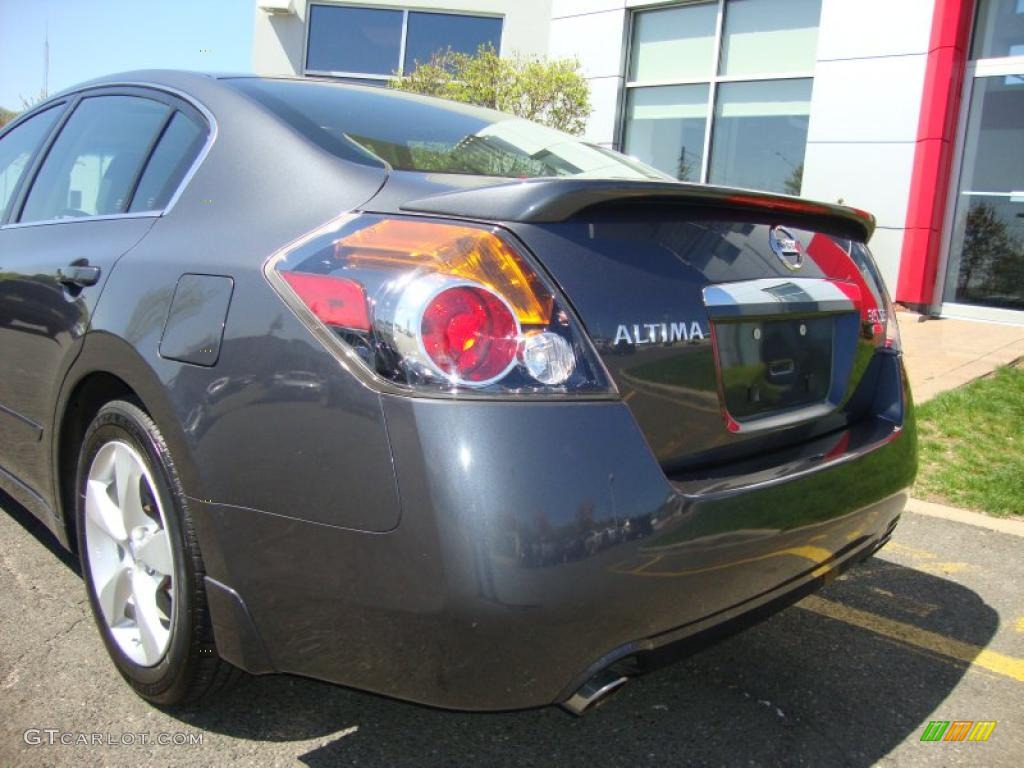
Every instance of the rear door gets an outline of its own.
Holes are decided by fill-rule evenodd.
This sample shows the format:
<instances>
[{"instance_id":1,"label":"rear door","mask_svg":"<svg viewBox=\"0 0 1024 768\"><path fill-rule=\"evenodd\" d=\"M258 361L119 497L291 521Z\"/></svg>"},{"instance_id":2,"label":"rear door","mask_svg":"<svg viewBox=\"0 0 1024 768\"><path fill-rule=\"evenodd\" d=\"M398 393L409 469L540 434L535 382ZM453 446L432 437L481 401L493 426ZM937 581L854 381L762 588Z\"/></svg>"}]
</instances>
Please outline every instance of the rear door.
<instances>
[{"instance_id":1,"label":"rear door","mask_svg":"<svg viewBox=\"0 0 1024 768\"><path fill-rule=\"evenodd\" d=\"M0 230L0 257L5 278L0 310L0 403L6 416L0 459L7 470L38 496L47 497L53 407L61 381L77 353L104 284L116 260L143 238L173 193L174 179L184 175L182 145L186 154L200 144L206 128L188 108L154 90L113 88L87 92L75 100L53 137L33 163L7 213L6 223Z\"/></svg>"}]
</instances>

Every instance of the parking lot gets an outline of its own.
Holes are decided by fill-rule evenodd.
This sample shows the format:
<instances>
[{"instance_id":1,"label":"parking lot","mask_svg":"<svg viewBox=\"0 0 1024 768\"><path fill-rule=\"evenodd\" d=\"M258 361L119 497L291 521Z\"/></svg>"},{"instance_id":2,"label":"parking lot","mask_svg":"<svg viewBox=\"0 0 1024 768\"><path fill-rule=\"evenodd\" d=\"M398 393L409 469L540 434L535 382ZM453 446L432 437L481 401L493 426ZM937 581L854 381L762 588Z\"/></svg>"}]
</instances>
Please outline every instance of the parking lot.
<instances>
[{"instance_id":1,"label":"parking lot","mask_svg":"<svg viewBox=\"0 0 1024 768\"><path fill-rule=\"evenodd\" d=\"M279 676L247 679L207 712L165 714L135 697L112 669L93 625L75 565L28 515L5 502L0 531L0 765L133 765L151 761L168 764L427 766L452 765L580 766L705 765L1022 765L1024 755L1024 537L919 514L906 514L892 542L873 559L803 602L747 632L659 672L633 681L601 708L579 720L556 709L503 714L466 714L437 711L302 679ZM920 742L929 720L994 720L998 723L987 743ZM102 735L103 745L48 744L45 730ZM157 744L157 739L193 741L201 737L202 744Z\"/></svg>"}]
</instances>

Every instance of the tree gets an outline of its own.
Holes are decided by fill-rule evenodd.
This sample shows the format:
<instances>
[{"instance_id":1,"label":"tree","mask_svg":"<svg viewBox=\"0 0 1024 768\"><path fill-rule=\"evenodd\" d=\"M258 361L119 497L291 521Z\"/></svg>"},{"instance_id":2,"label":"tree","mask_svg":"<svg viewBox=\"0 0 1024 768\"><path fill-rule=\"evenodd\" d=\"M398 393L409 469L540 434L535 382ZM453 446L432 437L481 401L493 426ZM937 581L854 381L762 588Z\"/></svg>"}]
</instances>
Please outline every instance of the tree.
<instances>
[{"instance_id":1,"label":"tree","mask_svg":"<svg viewBox=\"0 0 1024 768\"><path fill-rule=\"evenodd\" d=\"M26 97L23 95L19 95L21 103L21 111L27 111L46 100L48 96L47 91L41 88L37 93Z\"/></svg>"},{"instance_id":2,"label":"tree","mask_svg":"<svg viewBox=\"0 0 1024 768\"><path fill-rule=\"evenodd\" d=\"M784 190L787 195L800 196L802 187L802 180L804 165L802 162L794 168L791 174L784 182Z\"/></svg>"},{"instance_id":3,"label":"tree","mask_svg":"<svg viewBox=\"0 0 1024 768\"><path fill-rule=\"evenodd\" d=\"M957 284L957 297L968 299L993 299L999 297L1016 297L1021 295L1024 282L1024 242L1011 234L1004 219L994 205L985 201L973 203L967 213Z\"/></svg>"},{"instance_id":4,"label":"tree","mask_svg":"<svg viewBox=\"0 0 1024 768\"><path fill-rule=\"evenodd\" d=\"M12 121L22 113L32 108L46 99L46 92L41 89L38 94L28 97L20 96L21 106L21 110L13 111L0 106L0 128Z\"/></svg>"},{"instance_id":5,"label":"tree","mask_svg":"<svg viewBox=\"0 0 1024 768\"><path fill-rule=\"evenodd\" d=\"M539 58L519 55L508 58L499 57L492 45L480 46L475 56L449 50L435 54L428 63L417 63L415 70L403 77L396 76L388 82L391 88L497 109L575 135L582 134L591 111L589 88L580 71L579 61L572 59L546 61Z\"/></svg>"},{"instance_id":6,"label":"tree","mask_svg":"<svg viewBox=\"0 0 1024 768\"><path fill-rule=\"evenodd\" d=\"M687 153L687 149L684 145L681 149L677 165L677 170L676 179L683 181L697 181L700 170L701 158L693 152Z\"/></svg>"}]
</instances>

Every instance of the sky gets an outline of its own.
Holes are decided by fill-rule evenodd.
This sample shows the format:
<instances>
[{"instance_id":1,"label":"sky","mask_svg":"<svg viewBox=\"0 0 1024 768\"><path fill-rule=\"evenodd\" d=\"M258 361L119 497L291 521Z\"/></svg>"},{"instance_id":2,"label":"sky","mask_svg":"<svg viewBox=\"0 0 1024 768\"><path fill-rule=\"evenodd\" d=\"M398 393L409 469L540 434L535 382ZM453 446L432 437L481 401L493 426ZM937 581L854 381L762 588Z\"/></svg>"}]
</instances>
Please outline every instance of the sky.
<instances>
[{"instance_id":1,"label":"sky","mask_svg":"<svg viewBox=\"0 0 1024 768\"><path fill-rule=\"evenodd\" d=\"M48 28L49 48L49 93L110 73L146 68L169 68L226 72L251 72L251 45L255 0L0 0L0 107L21 111L24 99L36 99L43 88L44 44Z\"/></svg>"}]
</instances>

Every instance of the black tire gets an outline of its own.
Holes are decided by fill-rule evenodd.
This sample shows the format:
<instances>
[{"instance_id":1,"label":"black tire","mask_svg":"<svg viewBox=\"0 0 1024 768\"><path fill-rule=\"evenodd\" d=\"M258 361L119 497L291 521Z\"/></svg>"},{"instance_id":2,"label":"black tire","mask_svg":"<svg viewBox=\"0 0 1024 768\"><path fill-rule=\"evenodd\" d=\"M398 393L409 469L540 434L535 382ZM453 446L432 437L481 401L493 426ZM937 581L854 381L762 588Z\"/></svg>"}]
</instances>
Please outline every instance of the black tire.
<instances>
[{"instance_id":1,"label":"black tire","mask_svg":"<svg viewBox=\"0 0 1024 768\"><path fill-rule=\"evenodd\" d=\"M208 611L204 583L205 570L185 497L171 457L158 427L142 409L127 401L112 401L101 408L87 430L79 454L76 477L76 522L82 571L93 615L109 655L122 676L141 697L157 705L168 707L199 704L242 676L242 672L221 659L217 653ZM170 637L165 655L155 666L140 666L126 655L111 634L98 603L89 565L85 524L85 489L89 471L95 457L102 447L113 440L124 442L133 448L146 462L162 507L174 561L175 597L173 603Z\"/></svg>"}]
</instances>

